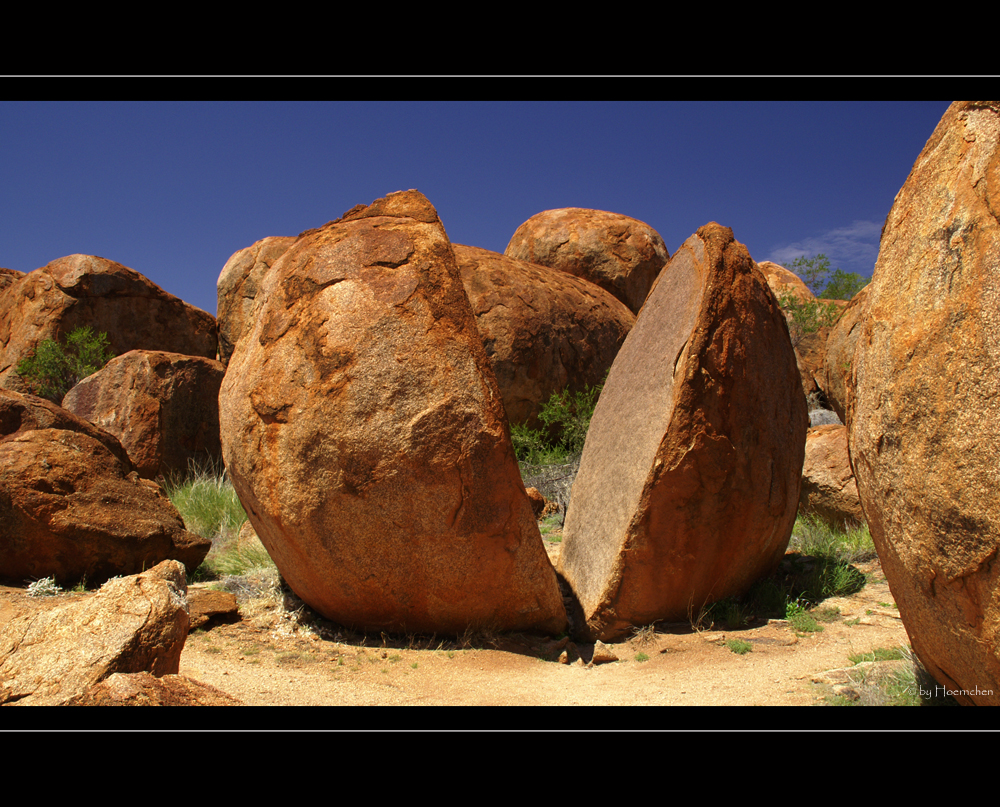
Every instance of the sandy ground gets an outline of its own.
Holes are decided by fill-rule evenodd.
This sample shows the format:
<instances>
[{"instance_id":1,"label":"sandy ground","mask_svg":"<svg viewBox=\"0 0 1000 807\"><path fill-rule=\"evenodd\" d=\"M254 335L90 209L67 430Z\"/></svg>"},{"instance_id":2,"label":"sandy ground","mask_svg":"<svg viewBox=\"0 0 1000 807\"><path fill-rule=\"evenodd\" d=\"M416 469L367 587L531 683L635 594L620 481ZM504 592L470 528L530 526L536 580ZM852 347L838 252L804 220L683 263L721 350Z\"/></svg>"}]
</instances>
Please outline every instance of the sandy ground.
<instances>
[{"instance_id":1,"label":"sandy ground","mask_svg":"<svg viewBox=\"0 0 1000 807\"><path fill-rule=\"evenodd\" d=\"M589 665L594 646L529 636L500 637L463 647L461 642L428 638L350 635L282 619L246 619L188 636L179 673L210 684L250 705L337 706L682 706L818 705L833 694L830 685L812 681L820 672L851 666L849 654L909 644L887 585L876 562L857 566L871 577L863 590L849 597L827 599L821 606L839 611L815 633L797 633L786 620L761 621L737 631L695 630L688 624L665 625L609 647L618 660ZM738 656L725 643L736 637L750 643L753 650ZM451 713L460 724L468 718Z\"/></svg>"}]
</instances>

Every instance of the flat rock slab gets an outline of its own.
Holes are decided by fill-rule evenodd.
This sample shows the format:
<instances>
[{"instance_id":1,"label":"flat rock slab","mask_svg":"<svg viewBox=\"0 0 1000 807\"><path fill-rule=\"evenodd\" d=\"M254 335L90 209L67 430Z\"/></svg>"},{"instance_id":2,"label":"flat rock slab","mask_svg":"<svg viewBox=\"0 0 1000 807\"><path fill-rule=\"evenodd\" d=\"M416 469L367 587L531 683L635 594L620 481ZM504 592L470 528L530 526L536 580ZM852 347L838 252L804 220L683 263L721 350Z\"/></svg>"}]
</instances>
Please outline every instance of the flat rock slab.
<instances>
[{"instance_id":1,"label":"flat rock slab","mask_svg":"<svg viewBox=\"0 0 1000 807\"><path fill-rule=\"evenodd\" d=\"M797 509L807 421L806 405L785 320L768 285L743 245L735 241L731 230L711 222L686 241L663 270L615 362L594 413L567 514L559 570L572 587L582 608L586 634L607 641L623 635L630 627L660 620L681 621L716 599L745 592L753 582L777 567L789 540Z\"/></svg>"},{"instance_id":2,"label":"flat rock slab","mask_svg":"<svg viewBox=\"0 0 1000 807\"><path fill-rule=\"evenodd\" d=\"M554 571L548 560L514 456L499 388L482 344L449 240L432 204L418 191L407 191L357 207L322 228L305 232L273 265L258 290L253 332L238 341L220 392L223 452L233 483L254 528L290 587L311 607L334 622L370 630L462 633L469 627L560 632L567 622Z\"/></svg>"}]
</instances>

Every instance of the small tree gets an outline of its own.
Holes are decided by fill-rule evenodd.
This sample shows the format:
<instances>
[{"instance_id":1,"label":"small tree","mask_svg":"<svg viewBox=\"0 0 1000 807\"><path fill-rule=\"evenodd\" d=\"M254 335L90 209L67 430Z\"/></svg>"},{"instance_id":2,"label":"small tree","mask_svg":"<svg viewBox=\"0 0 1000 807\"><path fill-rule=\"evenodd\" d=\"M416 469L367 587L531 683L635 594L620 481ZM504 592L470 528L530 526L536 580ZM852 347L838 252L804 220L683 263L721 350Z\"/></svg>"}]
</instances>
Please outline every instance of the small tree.
<instances>
[{"instance_id":1,"label":"small tree","mask_svg":"<svg viewBox=\"0 0 1000 807\"><path fill-rule=\"evenodd\" d=\"M833 326L839 315L839 308L833 303L815 299L803 302L793 292L785 292L778 296L779 307L789 315L789 333L793 347L797 347L807 335L818 332L821 328Z\"/></svg>"},{"instance_id":2,"label":"small tree","mask_svg":"<svg viewBox=\"0 0 1000 807\"><path fill-rule=\"evenodd\" d=\"M867 282L864 277L857 273L846 273L839 269L831 269L828 257L821 253L813 257L800 256L785 267L797 275L817 298L828 299L850 300Z\"/></svg>"},{"instance_id":3,"label":"small tree","mask_svg":"<svg viewBox=\"0 0 1000 807\"><path fill-rule=\"evenodd\" d=\"M846 273L836 269L820 296L822 299L850 300L868 283L859 273Z\"/></svg>"},{"instance_id":4,"label":"small tree","mask_svg":"<svg viewBox=\"0 0 1000 807\"><path fill-rule=\"evenodd\" d=\"M82 379L101 369L115 355L109 349L109 341L106 333L96 333L87 325L67 333L64 346L51 339L42 341L32 354L18 363L16 372L28 384L33 393L57 403L61 402L66 393Z\"/></svg>"}]
</instances>

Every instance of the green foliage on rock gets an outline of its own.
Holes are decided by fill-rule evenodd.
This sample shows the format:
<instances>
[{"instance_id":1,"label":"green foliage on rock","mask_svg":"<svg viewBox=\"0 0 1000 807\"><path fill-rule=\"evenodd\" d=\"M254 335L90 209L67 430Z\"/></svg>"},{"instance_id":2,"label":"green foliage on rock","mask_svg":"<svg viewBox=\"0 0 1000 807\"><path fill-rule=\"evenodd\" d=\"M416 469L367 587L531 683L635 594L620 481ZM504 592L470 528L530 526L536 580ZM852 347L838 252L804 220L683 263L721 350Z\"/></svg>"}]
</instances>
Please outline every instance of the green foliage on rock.
<instances>
[{"instance_id":1,"label":"green foliage on rock","mask_svg":"<svg viewBox=\"0 0 1000 807\"><path fill-rule=\"evenodd\" d=\"M43 340L31 355L18 363L16 372L28 385L35 394L59 404L66 393L82 379L100 370L115 355L109 349L109 341L106 333L96 333L88 326L83 326L68 333L63 344L51 339Z\"/></svg>"},{"instance_id":2,"label":"green foliage on rock","mask_svg":"<svg viewBox=\"0 0 1000 807\"><path fill-rule=\"evenodd\" d=\"M850 300L863 288L867 285L867 280L857 273L846 273L837 268L819 296L824 299L841 300Z\"/></svg>"},{"instance_id":3,"label":"green foliage on rock","mask_svg":"<svg viewBox=\"0 0 1000 807\"><path fill-rule=\"evenodd\" d=\"M847 273L839 269L831 269L829 259L823 253L812 257L801 256L785 266L802 280L817 299L803 302L791 292L782 293L778 299L780 307L789 315L789 329L793 346L797 346L807 336L825 327L833 327L841 310L833 303L824 300L849 300L867 284L867 280L857 273Z\"/></svg>"}]
</instances>

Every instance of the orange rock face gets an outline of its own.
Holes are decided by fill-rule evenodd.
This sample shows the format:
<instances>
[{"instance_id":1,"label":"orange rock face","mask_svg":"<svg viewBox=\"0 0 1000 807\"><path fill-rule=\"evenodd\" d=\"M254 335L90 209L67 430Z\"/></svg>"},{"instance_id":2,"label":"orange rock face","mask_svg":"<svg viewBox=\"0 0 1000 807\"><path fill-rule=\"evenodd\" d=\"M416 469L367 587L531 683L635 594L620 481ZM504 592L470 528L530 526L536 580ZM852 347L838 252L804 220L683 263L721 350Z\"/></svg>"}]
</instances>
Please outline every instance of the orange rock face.
<instances>
[{"instance_id":1,"label":"orange rock face","mask_svg":"<svg viewBox=\"0 0 1000 807\"><path fill-rule=\"evenodd\" d=\"M463 284L472 306L476 322L499 385L510 423L526 423L533 429L541 426L536 416L552 394L568 387L575 392L602 383L635 319L625 305L604 290L580 278L477 248L453 245Z\"/></svg>"},{"instance_id":2,"label":"orange rock face","mask_svg":"<svg viewBox=\"0 0 1000 807\"><path fill-rule=\"evenodd\" d=\"M138 573L166 559L180 560L191 573L204 559L212 542L186 531L180 515L155 482L139 478L116 439L41 398L0 389L0 576L20 584L26 579L54 576L59 584L74 584L84 577L92 584L116 575Z\"/></svg>"},{"instance_id":3,"label":"orange rock face","mask_svg":"<svg viewBox=\"0 0 1000 807\"><path fill-rule=\"evenodd\" d=\"M1000 706L1000 487L997 483L1000 424L1000 223L1000 102L956 102L949 107L916 161L887 218L853 360L854 399L847 411L852 462L871 534L915 653L931 674L963 703Z\"/></svg>"},{"instance_id":4,"label":"orange rock face","mask_svg":"<svg viewBox=\"0 0 1000 807\"><path fill-rule=\"evenodd\" d=\"M81 326L90 326L94 331L108 333L111 350L116 356L133 349L164 350L215 359L217 349L215 318L167 293L134 270L107 259L85 255L72 255L54 261L21 277L0 291L0 387L24 392L28 390L14 371L19 361L30 354L45 339L60 340L68 333Z\"/></svg>"},{"instance_id":5,"label":"orange rock face","mask_svg":"<svg viewBox=\"0 0 1000 807\"><path fill-rule=\"evenodd\" d=\"M223 364L227 364L237 342L250 327L254 302L264 276L273 264L295 241L296 237L269 237L256 242L252 245L235 253L224 266L217 281L218 304L217 309L217 320L219 336L219 357Z\"/></svg>"},{"instance_id":6,"label":"orange rock face","mask_svg":"<svg viewBox=\"0 0 1000 807\"><path fill-rule=\"evenodd\" d=\"M74 386L63 399L63 407L109 432L119 439L140 475L149 479L187 471L190 463L219 462L221 458L218 418L218 392L226 369L221 363L212 359L159 351L136 350L112 359L105 367Z\"/></svg>"},{"instance_id":7,"label":"orange rock face","mask_svg":"<svg viewBox=\"0 0 1000 807\"><path fill-rule=\"evenodd\" d=\"M852 366L854 353L868 295L869 286L864 286L848 304L828 336L822 370L824 381L822 385L829 404L841 420L846 423L846 414L853 391Z\"/></svg>"},{"instance_id":8,"label":"orange rock face","mask_svg":"<svg viewBox=\"0 0 1000 807\"><path fill-rule=\"evenodd\" d=\"M847 525L851 526L865 522L853 470L850 465L848 450L847 429L842 425L828 424L809 429L806 438L802 485L799 503L799 514L814 514L840 529Z\"/></svg>"},{"instance_id":9,"label":"orange rock face","mask_svg":"<svg viewBox=\"0 0 1000 807\"><path fill-rule=\"evenodd\" d=\"M220 392L223 452L233 483L257 533L289 585L308 604L334 622L375 630L460 633L470 626L559 632L566 624L565 611L510 444L500 392L481 341L448 238L431 203L417 191L394 193L366 207L360 205L326 226L305 232L269 270L259 291L252 333L238 342Z\"/></svg>"},{"instance_id":10,"label":"orange rock face","mask_svg":"<svg viewBox=\"0 0 1000 807\"><path fill-rule=\"evenodd\" d=\"M504 253L508 257L560 270L586 279L609 292L637 314L656 278L670 256L660 235L644 222L615 213L577 208L548 210L533 216L516 230Z\"/></svg>"},{"instance_id":11,"label":"orange rock face","mask_svg":"<svg viewBox=\"0 0 1000 807\"><path fill-rule=\"evenodd\" d=\"M686 241L663 270L615 362L594 413L567 514L559 569L578 597L590 638L616 639L632 627L662 619L683 620L717 598L744 593L755 580L775 569L787 546L797 510L807 420L806 407L785 320L762 274L730 229L711 222Z\"/></svg>"}]
</instances>

